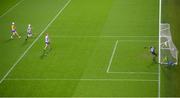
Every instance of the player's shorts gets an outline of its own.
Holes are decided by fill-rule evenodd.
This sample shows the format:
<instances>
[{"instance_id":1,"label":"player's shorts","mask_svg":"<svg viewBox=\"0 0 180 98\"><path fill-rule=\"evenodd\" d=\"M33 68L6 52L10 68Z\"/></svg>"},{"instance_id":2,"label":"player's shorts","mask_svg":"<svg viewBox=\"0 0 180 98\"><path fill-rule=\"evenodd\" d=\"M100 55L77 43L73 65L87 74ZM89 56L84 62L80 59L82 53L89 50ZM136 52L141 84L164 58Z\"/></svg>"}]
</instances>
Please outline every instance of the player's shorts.
<instances>
[{"instance_id":1,"label":"player's shorts","mask_svg":"<svg viewBox=\"0 0 180 98\"><path fill-rule=\"evenodd\" d=\"M32 31L27 31L28 34L32 34Z\"/></svg>"},{"instance_id":2,"label":"player's shorts","mask_svg":"<svg viewBox=\"0 0 180 98\"><path fill-rule=\"evenodd\" d=\"M32 33L28 33L27 35L28 37L32 37Z\"/></svg>"},{"instance_id":3,"label":"player's shorts","mask_svg":"<svg viewBox=\"0 0 180 98\"><path fill-rule=\"evenodd\" d=\"M51 43L49 42L45 42L46 45L49 45Z\"/></svg>"},{"instance_id":4,"label":"player's shorts","mask_svg":"<svg viewBox=\"0 0 180 98\"><path fill-rule=\"evenodd\" d=\"M12 30L12 33L16 33L16 30Z\"/></svg>"}]
</instances>

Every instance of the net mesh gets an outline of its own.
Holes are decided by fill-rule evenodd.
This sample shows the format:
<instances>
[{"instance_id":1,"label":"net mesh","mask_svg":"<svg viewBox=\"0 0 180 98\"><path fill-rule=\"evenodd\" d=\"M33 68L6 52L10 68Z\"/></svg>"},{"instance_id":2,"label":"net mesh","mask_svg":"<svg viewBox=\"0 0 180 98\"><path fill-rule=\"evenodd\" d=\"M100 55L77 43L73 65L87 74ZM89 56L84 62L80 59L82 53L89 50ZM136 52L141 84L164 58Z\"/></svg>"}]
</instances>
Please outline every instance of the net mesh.
<instances>
[{"instance_id":1,"label":"net mesh","mask_svg":"<svg viewBox=\"0 0 180 98\"><path fill-rule=\"evenodd\" d=\"M172 40L171 32L170 28L170 24L166 23L162 23L164 24L161 24L160 39L160 63L163 64L177 65L178 63L178 51Z\"/></svg>"}]
</instances>

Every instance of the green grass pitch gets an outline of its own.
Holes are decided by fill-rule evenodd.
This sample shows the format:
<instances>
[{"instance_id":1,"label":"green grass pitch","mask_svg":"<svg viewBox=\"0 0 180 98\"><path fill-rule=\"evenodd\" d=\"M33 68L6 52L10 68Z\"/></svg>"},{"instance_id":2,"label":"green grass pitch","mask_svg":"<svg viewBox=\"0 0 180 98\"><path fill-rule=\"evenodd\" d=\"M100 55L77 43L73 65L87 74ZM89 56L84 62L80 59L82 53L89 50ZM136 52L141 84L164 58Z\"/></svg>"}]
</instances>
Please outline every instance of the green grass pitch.
<instances>
[{"instance_id":1,"label":"green grass pitch","mask_svg":"<svg viewBox=\"0 0 180 98\"><path fill-rule=\"evenodd\" d=\"M153 63L149 50L143 47L154 46L158 53L159 17L159 0L1 0L0 3L0 97L158 97L160 93L159 64ZM15 22L17 27L17 32L23 37L20 39L16 38L12 40L9 39L11 34L10 27L12 22ZM44 39L46 31L49 35L51 44L50 43L51 49L47 49L45 54L43 50L45 44ZM25 41L26 35L26 28L29 23L32 24L33 33L33 37Z\"/></svg>"}]
</instances>

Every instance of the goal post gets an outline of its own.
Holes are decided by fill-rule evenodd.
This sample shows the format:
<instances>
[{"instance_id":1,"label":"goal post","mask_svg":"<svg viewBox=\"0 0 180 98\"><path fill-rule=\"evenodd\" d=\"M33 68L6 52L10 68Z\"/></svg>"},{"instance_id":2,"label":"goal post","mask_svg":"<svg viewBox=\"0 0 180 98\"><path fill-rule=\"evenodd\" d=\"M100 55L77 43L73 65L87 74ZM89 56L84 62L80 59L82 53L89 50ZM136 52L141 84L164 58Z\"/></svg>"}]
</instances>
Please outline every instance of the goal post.
<instances>
[{"instance_id":1,"label":"goal post","mask_svg":"<svg viewBox=\"0 0 180 98\"><path fill-rule=\"evenodd\" d=\"M160 40L159 44L160 42L159 46L160 44L159 48L160 46L159 53L160 51L159 56L160 54L159 62L160 64L171 65L177 65L178 63L178 51L174 43L173 42L171 34L170 24L166 23L161 23L160 28L160 36L159 34L160 39L159 42Z\"/></svg>"}]
</instances>

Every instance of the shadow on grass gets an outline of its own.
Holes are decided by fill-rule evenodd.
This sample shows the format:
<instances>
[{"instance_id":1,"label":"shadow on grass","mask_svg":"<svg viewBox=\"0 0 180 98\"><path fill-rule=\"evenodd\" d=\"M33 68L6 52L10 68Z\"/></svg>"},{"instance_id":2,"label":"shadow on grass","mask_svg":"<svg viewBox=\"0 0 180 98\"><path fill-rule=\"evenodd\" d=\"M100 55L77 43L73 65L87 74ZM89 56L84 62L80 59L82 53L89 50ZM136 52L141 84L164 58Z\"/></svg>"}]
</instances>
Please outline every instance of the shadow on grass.
<instances>
[{"instance_id":1,"label":"shadow on grass","mask_svg":"<svg viewBox=\"0 0 180 98\"><path fill-rule=\"evenodd\" d=\"M49 54L52 50L52 48L48 48L48 49L42 51L42 53L40 57L42 59L43 59L49 55Z\"/></svg>"},{"instance_id":2,"label":"shadow on grass","mask_svg":"<svg viewBox=\"0 0 180 98\"><path fill-rule=\"evenodd\" d=\"M7 40L3 41L6 43L7 43L11 42L13 39L9 39Z\"/></svg>"},{"instance_id":3,"label":"shadow on grass","mask_svg":"<svg viewBox=\"0 0 180 98\"><path fill-rule=\"evenodd\" d=\"M152 57L152 62L146 67L151 68L157 66L159 64L157 58L158 57Z\"/></svg>"},{"instance_id":4,"label":"shadow on grass","mask_svg":"<svg viewBox=\"0 0 180 98\"><path fill-rule=\"evenodd\" d=\"M27 45L28 43L28 41L26 39L22 45L23 46Z\"/></svg>"},{"instance_id":5,"label":"shadow on grass","mask_svg":"<svg viewBox=\"0 0 180 98\"><path fill-rule=\"evenodd\" d=\"M27 42L32 42L32 39L34 39L34 37L31 37L27 38L27 36L24 40L24 44L23 42L22 46L25 46L29 43Z\"/></svg>"}]
</instances>

